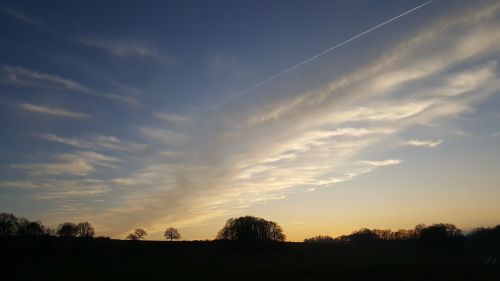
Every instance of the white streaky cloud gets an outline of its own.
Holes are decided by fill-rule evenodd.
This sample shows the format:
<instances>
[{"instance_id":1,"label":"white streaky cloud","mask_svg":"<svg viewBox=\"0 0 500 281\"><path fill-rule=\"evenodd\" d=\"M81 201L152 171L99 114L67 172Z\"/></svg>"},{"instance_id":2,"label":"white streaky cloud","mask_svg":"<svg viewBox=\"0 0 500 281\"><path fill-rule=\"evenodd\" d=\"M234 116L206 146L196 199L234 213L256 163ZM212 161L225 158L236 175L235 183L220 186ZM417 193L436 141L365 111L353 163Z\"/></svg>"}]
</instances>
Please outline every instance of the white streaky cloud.
<instances>
[{"instance_id":1,"label":"white streaky cloud","mask_svg":"<svg viewBox=\"0 0 500 281\"><path fill-rule=\"evenodd\" d=\"M171 65L175 63L175 59L167 55L166 55L157 48L153 46L130 41L120 40L113 40L94 38L78 38L77 41L85 45L101 49L106 51L116 56L131 57L129 56L141 57L145 57L150 58L162 64L167 65Z\"/></svg>"},{"instance_id":2,"label":"white streaky cloud","mask_svg":"<svg viewBox=\"0 0 500 281\"><path fill-rule=\"evenodd\" d=\"M41 87L57 87L68 90L100 97L114 100L122 102L132 106L136 106L140 103L132 97L114 94L102 93L82 84L70 79L53 74L40 72L35 70L17 66L4 66L2 69L6 76L9 83L17 85Z\"/></svg>"},{"instance_id":3,"label":"white streaky cloud","mask_svg":"<svg viewBox=\"0 0 500 281\"><path fill-rule=\"evenodd\" d=\"M461 72L458 74L453 76L448 79L448 83L452 88L460 90L458 91L451 91L448 93L442 93L445 95L452 96L457 94L464 93L481 85L485 82L495 77L498 64L497 61L491 61L473 69Z\"/></svg>"},{"instance_id":4,"label":"white streaky cloud","mask_svg":"<svg viewBox=\"0 0 500 281\"><path fill-rule=\"evenodd\" d=\"M500 132L498 132L492 135L495 137L496 137L500 136Z\"/></svg>"},{"instance_id":5,"label":"white streaky cloud","mask_svg":"<svg viewBox=\"0 0 500 281\"><path fill-rule=\"evenodd\" d=\"M442 143L443 143L443 140L428 141L424 140L409 140L402 143L405 145L409 145L413 146L426 147L432 148L436 147Z\"/></svg>"},{"instance_id":6,"label":"white streaky cloud","mask_svg":"<svg viewBox=\"0 0 500 281\"><path fill-rule=\"evenodd\" d=\"M117 138L113 136L108 136L100 135L85 139L74 138L67 138L58 136L54 134L35 134L35 136L47 141L63 144L79 148L85 149L106 150L123 151L127 151L132 152L142 150L148 146L145 144L140 144L136 143L126 142Z\"/></svg>"},{"instance_id":7,"label":"white streaky cloud","mask_svg":"<svg viewBox=\"0 0 500 281\"><path fill-rule=\"evenodd\" d=\"M117 184L117 185L126 186L134 186L140 184L140 182L131 178L114 178L116 179L112 179L111 182Z\"/></svg>"},{"instance_id":8,"label":"white streaky cloud","mask_svg":"<svg viewBox=\"0 0 500 281\"><path fill-rule=\"evenodd\" d=\"M72 80L61 77L53 74L43 73L33 70L21 67L4 66L4 70L7 74L10 81L16 83L23 84L27 84L39 82L46 82L64 86L64 87L72 90L83 91L88 91L86 87Z\"/></svg>"},{"instance_id":9,"label":"white streaky cloud","mask_svg":"<svg viewBox=\"0 0 500 281\"><path fill-rule=\"evenodd\" d=\"M433 23L423 32L403 42L394 48L389 50L376 61L360 69L334 80L323 87L309 91L303 94L272 106L272 107L251 117L249 121L250 126L263 122L272 121L293 111L302 111L306 108L311 108L328 100L328 98L335 94L335 103L342 103L346 99L352 100L359 95L350 91L348 96L339 96L339 92L354 85L360 88L359 93L375 95L409 82L429 76L474 56L489 53L494 53L500 42L500 35L495 32L497 23L489 23L492 17L500 8L500 4L486 5L471 13L454 18L446 18L437 24ZM447 35L448 31L454 29L462 28L463 33L459 35L453 34ZM448 44L449 48L438 47L432 50L432 46L437 46L441 43ZM407 77L403 77L404 72L410 75ZM389 79L390 82L383 82L383 79ZM396 74L395 78L388 74ZM385 87L376 87L381 84ZM489 22L482 24L477 22Z\"/></svg>"},{"instance_id":10,"label":"white streaky cloud","mask_svg":"<svg viewBox=\"0 0 500 281\"><path fill-rule=\"evenodd\" d=\"M59 117L64 117L82 119L87 119L91 117L90 115L83 113L70 111L68 110L58 108L54 108L43 106L25 103L19 105L19 107L24 110L36 113L38 113Z\"/></svg>"},{"instance_id":11,"label":"white streaky cloud","mask_svg":"<svg viewBox=\"0 0 500 281\"><path fill-rule=\"evenodd\" d=\"M37 176L48 175L68 175L85 176L95 171L97 167L106 168L118 168L113 164L122 161L118 158L109 156L89 151L85 151L73 154L59 154L54 157L55 162L45 163L14 164L10 166L17 169L26 170L31 175Z\"/></svg>"},{"instance_id":12,"label":"white streaky cloud","mask_svg":"<svg viewBox=\"0 0 500 281\"><path fill-rule=\"evenodd\" d=\"M433 0L431 0L406 11L373 27L352 37L325 50L321 52L282 71L258 83L247 88L218 102L214 105L209 108L210 109L214 108L224 103L243 95L247 93L284 75L304 65L321 57L326 54L331 52L344 45L349 43L354 40L363 36L396 20L421 8L433 2Z\"/></svg>"},{"instance_id":13,"label":"white streaky cloud","mask_svg":"<svg viewBox=\"0 0 500 281\"><path fill-rule=\"evenodd\" d=\"M86 142L83 142L75 138L68 138L60 137L56 135L52 134L35 134L35 136L47 141L63 144L80 148L84 148L86 149L91 148L91 144Z\"/></svg>"},{"instance_id":14,"label":"white streaky cloud","mask_svg":"<svg viewBox=\"0 0 500 281\"><path fill-rule=\"evenodd\" d=\"M45 23L40 20L33 18L22 13L18 11L16 11L7 7L0 6L0 12L4 13L12 17L24 22L32 25L41 27L45 26Z\"/></svg>"},{"instance_id":15,"label":"white streaky cloud","mask_svg":"<svg viewBox=\"0 0 500 281\"><path fill-rule=\"evenodd\" d=\"M143 149L147 147L147 145L146 144L142 144L127 142L125 142L115 137L111 136L105 136L101 135L96 137L95 136L94 142L97 147L105 149L123 151L135 151Z\"/></svg>"},{"instance_id":16,"label":"white streaky cloud","mask_svg":"<svg viewBox=\"0 0 500 281\"><path fill-rule=\"evenodd\" d=\"M187 118L187 117L175 114L167 114L155 112L154 115L161 120L165 121L172 124L178 124L180 125L185 124L189 122L189 118Z\"/></svg>"},{"instance_id":17,"label":"white streaky cloud","mask_svg":"<svg viewBox=\"0 0 500 281\"><path fill-rule=\"evenodd\" d=\"M401 160L393 159L386 159L388 160L374 161L362 161L361 163L365 164L369 166L376 167L381 167L385 166L396 165L401 163Z\"/></svg>"},{"instance_id":18,"label":"white streaky cloud","mask_svg":"<svg viewBox=\"0 0 500 281\"><path fill-rule=\"evenodd\" d=\"M184 134L176 132L172 130L155 128L144 127L140 129L141 133L151 139L162 142L166 144L177 144L186 140L187 137Z\"/></svg>"},{"instance_id":19,"label":"white streaky cloud","mask_svg":"<svg viewBox=\"0 0 500 281\"><path fill-rule=\"evenodd\" d=\"M14 168L18 169L27 170L32 175L38 176L43 175L57 175L68 174L72 175L83 176L87 175L94 170L94 167L85 161L81 160L76 160L71 162L65 161L60 162L56 163L43 163L21 164L16 164L10 165Z\"/></svg>"},{"instance_id":20,"label":"white streaky cloud","mask_svg":"<svg viewBox=\"0 0 500 281\"><path fill-rule=\"evenodd\" d=\"M179 157L183 155L184 154L180 151L164 150L159 152L159 155L166 157Z\"/></svg>"},{"instance_id":21,"label":"white streaky cloud","mask_svg":"<svg viewBox=\"0 0 500 281\"><path fill-rule=\"evenodd\" d=\"M103 182L104 181L92 179L86 179L82 180L42 180L32 181L28 180L20 181L0 181L0 188L8 188L21 189L29 191L35 199L46 200L57 200L68 199L73 200L78 198L95 197L107 193L112 189Z\"/></svg>"}]
</instances>

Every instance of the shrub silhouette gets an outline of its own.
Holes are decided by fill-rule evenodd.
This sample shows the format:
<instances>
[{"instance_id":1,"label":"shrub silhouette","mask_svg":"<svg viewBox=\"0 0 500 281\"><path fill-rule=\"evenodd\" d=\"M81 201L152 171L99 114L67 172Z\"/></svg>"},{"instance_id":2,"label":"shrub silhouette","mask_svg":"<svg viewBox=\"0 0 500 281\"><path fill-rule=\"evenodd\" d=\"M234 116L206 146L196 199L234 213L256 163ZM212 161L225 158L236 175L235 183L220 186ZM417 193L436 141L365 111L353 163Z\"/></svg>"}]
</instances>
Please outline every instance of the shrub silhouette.
<instances>
[{"instance_id":1,"label":"shrub silhouette","mask_svg":"<svg viewBox=\"0 0 500 281\"><path fill-rule=\"evenodd\" d=\"M181 237L181 236L177 229L172 227L168 227L170 228L167 228L164 234L164 235L167 240L170 239L171 242L174 239L180 239Z\"/></svg>"},{"instance_id":2,"label":"shrub silhouette","mask_svg":"<svg viewBox=\"0 0 500 281\"><path fill-rule=\"evenodd\" d=\"M233 240L250 242L251 241L276 241L281 242L285 240L285 235L281 227L275 222L271 221L267 221L261 218L250 216L244 216L246 217L232 218L227 221L223 229L220 230L216 238L218 240Z\"/></svg>"}]
</instances>

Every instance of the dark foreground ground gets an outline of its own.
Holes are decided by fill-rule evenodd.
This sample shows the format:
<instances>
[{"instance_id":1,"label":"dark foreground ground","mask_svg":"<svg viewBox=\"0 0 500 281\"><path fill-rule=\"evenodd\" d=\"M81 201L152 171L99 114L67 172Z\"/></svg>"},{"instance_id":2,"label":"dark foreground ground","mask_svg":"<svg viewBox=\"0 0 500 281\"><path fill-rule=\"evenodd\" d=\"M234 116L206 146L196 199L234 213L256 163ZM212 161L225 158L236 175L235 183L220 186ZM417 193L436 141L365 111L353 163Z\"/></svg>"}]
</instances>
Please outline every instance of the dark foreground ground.
<instances>
[{"instance_id":1,"label":"dark foreground ground","mask_svg":"<svg viewBox=\"0 0 500 281\"><path fill-rule=\"evenodd\" d=\"M458 253L427 249L414 244L390 243L365 245L284 243L280 244L261 244L245 245L230 243L202 242L142 242L97 239L91 240L43 238L39 239L12 238L0 240L0 280L198 280L440 280L444 281L465 280L500 280L500 261L492 262L494 258L500 258L500 247L484 245L468 245Z\"/></svg>"}]
</instances>

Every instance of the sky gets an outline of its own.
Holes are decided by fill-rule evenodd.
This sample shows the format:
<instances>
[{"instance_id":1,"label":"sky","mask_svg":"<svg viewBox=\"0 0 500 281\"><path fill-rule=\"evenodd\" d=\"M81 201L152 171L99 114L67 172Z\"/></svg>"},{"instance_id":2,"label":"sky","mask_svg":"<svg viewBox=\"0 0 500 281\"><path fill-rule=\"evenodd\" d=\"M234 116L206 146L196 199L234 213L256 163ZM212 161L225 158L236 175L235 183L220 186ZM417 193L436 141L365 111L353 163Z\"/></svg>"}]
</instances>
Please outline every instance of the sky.
<instances>
[{"instance_id":1,"label":"sky","mask_svg":"<svg viewBox=\"0 0 500 281\"><path fill-rule=\"evenodd\" d=\"M500 224L500 69L500 3L496 1L276 1L0 1L0 209L54 227L65 221L90 221L98 234L121 239L138 226L148 231L148 239L159 240L168 226L178 227L183 239L213 239L229 217L255 215L281 224L289 241L300 241L310 236L346 234L363 227L389 229L413 228L417 224L452 223L463 229Z\"/></svg>"}]
</instances>

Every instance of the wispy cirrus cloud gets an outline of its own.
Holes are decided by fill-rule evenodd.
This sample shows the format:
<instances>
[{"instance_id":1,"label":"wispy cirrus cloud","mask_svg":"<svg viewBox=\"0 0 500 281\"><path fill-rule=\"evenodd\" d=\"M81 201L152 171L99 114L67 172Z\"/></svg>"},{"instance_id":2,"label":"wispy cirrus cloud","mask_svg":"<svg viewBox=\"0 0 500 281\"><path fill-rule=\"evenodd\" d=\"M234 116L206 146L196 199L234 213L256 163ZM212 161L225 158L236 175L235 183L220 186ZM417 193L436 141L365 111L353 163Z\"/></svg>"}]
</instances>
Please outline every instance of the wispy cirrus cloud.
<instances>
[{"instance_id":1,"label":"wispy cirrus cloud","mask_svg":"<svg viewBox=\"0 0 500 281\"><path fill-rule=\"evenodd\" d=\"M42 21L29 16L21 12L20 12L8 7L0 6L0 12L9 15L9 16L26 23L37 26L44 27L45 23Z\"/></svg>"},{"instance_id":2,"label":"wispy cirrus cloud","mask_svg":"<svg viewBox=\"0 0 500 281\"><path fill-rule=\"evenodd\" d=\"M93 37L81 37L76 40L82 44L100 49L112 54L116 56L127 57L138 57L149 58L155 61L164 65L170 65L174 64L176 60L172 56L167 55L158 48L149 44L145 44L128 40L115 40L105 39Z\"/></svg>"},{"instance_id":3,"label":"wispy cirrus cloud","mask_svg":"<svg viewBox=\"0 0 500 281\"><path fill-rule=\"evenodd\" d=\"M124 184L140 184L141 189L126 190L119 205L107 209L103 220L111 222L107 230L114 235L122 235L135 223L148 227L152 232L160 231L166 222L182 226L195 224L240 210L258 202L280 199L291 193L305 192L351 180L363 174L401 164L404 159L387 154L400 146L403 133L426 124L438 124L443 121L458 122L456 117L473 111L477 104L500 90L500 80L497 69L500 36L494 32L500 25L494 16L500 8L497 3L462 12L460 16L432 23L400 44L366 65L340 78L334 78L323 86L312 89L289 99L257 99L255 107L235 113L212 112L193 121L200 128L211 128L195 132L175 132L183 135L193 143L181 151L183 156L172 162L153 161L127 178L120 179ZM142 128L142 133L162 142L157 145L164 150L172 141L172 131L164 128ZM440 139L431 141L413 140L408 145L434 147L442 143ZM128 214L126 223L116 219ZM167 207L165 201L172 202Z\"/></svg>"},{"instance_id":4,"label":"wispy cirrus cloud","mask_svg":"<svg viewBox=\"0 0 500 281\"><path fill-rule=\"evenodd\" d=\"M59 117L75 118L80 119L86 119L91 117L90 115L83 113L71 111L64 109L49 107L31 104L27 103L24 103L19 105L20 108L24 110L36 113L44 114Z\"/></svg>"},{"instance_id":5,"label":"wispy cirrus cloud","mask_svg":"<svg viewBox=\"0 0 500 281\"><path fill-rule=\"evenodd\" d=\"M138 106L139 102L133 98L128 96L105 93L100 92L80 83L68 78L63 77L55 74L41 72L27 68L16 66L3 66L2 71L7 83L23 86L51 88L59 88L72 91L97 96L122 102L134 106Z\"/></svg>"},{"instance_id":6,"label":"wispy cirrus cloud","mask_svg":"<svg viewBox=\"0 0 500 281\"><path fill-rule=\"evenodd\" d=\"M35 136L47 141L58 143L75 147L85 149L113 150L118 151L130 151L128 152L137 151L146 148L147 146L146 144L142 144L123 141L113 136L108 136L100 135L93 137L89 139L69 138L58 136L54 134L35 134Z\"/></svg>"},{"instance_id":7,"label":"wispy cirrus cloud","mask_svg":"<svg viewBox=\"0 0 500 281\"><path fill-rule=\"evenodd\" d=\"M144 127L140 129L141 133L151 139L161 142L165 144L177 144L187 139L187 136L181 133L169 129L165 129L146 127Z\"/></svg>"},{"instance_id":8,"label":"wispy cirrus cloud","mask_svg":"<svg viewBox=\"0 0 500 281\"><path fill-rule=\"evenodd\" d=\"M451 123L459 122L456 117L472 112L478 104L500 90L500 80L497 68L500 39L497 31L500 25L495 16L500 6L495 3L465 11L461 15L431 23L394 48L388 48L385 53L342 77L333 77L323 85L285 99L253 96L255 107L216 111L189 118L160 113L154 115L168 123L159 127L143 126L139 130L151 143L152 150L159 151L153 156L144 156L137 170L113 176L103 184L123 187L111 206L85 209L84 216L99 225L99 229L108 235L119 236L138 226L147 227L153 238L169 223L180 227L202 223L218 217L231 215L254 204L285 198L289 194L312 191L337 185L378 169L388 169L407 160L395 154L406 132L419 128L419 139L408 141L407 145L434 147L446 136L427 136L421 124L439 124L444 120ZM40 171L46 176L73 175L91 175L103 169L114 168L121 162L97 156L79 155L75 156L56 156L51 163L19 164L15 167L29 172ZM69 139L53 135L44 135L45 139L80 148L95 149L102 147L94 140ZM118 56L150 56L137 50L126 52L117 48ZM187 118L195 130L191 130L177 125ZM114 139L107 139L106 144L118 144ZM112 48L93 46L113 53ZM182 144L171 150L173 144Z\"/></svg>"},{"instance_id":9,"label":"wispy cirrus cloud","mask_svg":"<svg viewBox=\"0 0 500 281\"><path fill-rule=\"evenodd\" d=\"M154 112L154 115L161 120L162 120L168 123L181 125L184 124L188 123L190 120L188 117L176 114L169 114Z\"/></svg>"},{"instance_id":10,"label":"wispy cirrus cloud","mask_svg":"<svg viewBox=\"0 0 500 281\"><path fill-rule=\"evenodd\" d=\"M433 148L443 143L443 140L437 140L433 141L427 140L417 140L413 139L413 140L404 141L403 144L406 145L417 146L422 147L426 147Z\"/></svg>"},{"instance_id":11,"label":"wispy cirrus cloud","mask_svg":"<svg viewBox=\"0 0 500 281\"><path fill-rule=\"evenodd\" d=\"M28 180L18 181L0 181L0 187L7 188L21 189L30 191L35 199L48 200L74 199L99 196L103 194L108 193L112 188L102 180L90 179L84 179L82 180L53 180L39 181L41 180L33 181Z\"/></svg>"},{"instance_id":12,"label":"wispy cirrus cloud","mask_svg":"<svg viewBox=\"0 0 500 281\"><path fill-rule=\"evenodd\" d=\"M29 174L34 176L53 175L68 175L85 176L96 170L97 167L106 168L116 168L115 163L122 161L118 158L97 153L90 151L85 151L71 154L59 154L55 156L53 162L45 163L32 163L12 164L11 167L17 169L26 170Z\"/></svg>"}]
</instances>

